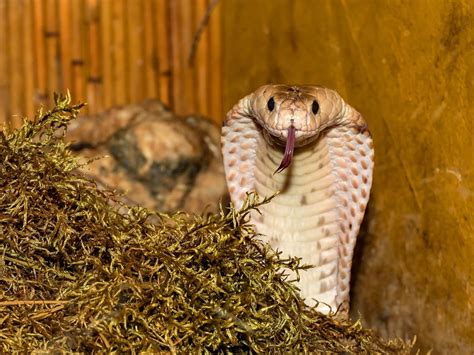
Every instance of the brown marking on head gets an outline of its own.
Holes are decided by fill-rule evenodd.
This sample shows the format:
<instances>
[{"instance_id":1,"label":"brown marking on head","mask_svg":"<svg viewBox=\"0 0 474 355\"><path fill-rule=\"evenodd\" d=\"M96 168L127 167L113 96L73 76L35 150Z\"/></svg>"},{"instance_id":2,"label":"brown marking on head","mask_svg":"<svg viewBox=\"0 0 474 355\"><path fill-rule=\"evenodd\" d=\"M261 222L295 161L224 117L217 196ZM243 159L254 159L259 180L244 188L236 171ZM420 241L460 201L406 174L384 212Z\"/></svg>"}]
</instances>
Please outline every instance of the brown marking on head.
<instances>
[{"instance_id":1,"label":"brown marking on head","mask_svg":"<svg viewBox=\"0 0 474 355\"><path fill-rule=\"evenodd\" d=\"M253 94L249 95L248 109L258 125L264 132L264 139L279 146L285 146L285 154L278 171L284 170L291 162L292 151L296 147L304 146L318 138L325 128L340 124L340 120L346 106L337 92L325 88L314 86L265 85L257 89Z\"/></svg>"},{"instance_id":2,"label":"brown marking on head","mask_svg":"<svg viewBox=\"0 0 474 355\"><path fill-rule=\"evenodd\" d=\"M259 88L255 91L251 105L252 110L258 118L258 122L267 129L274 129L284 126L288 119L295 119L296 128L303 132L311 132L316 130L323 124L330 124L337 119L343 107L343 100L335 91L320 87L310 86L268 85Z\"/></svg>"}]
</instances>

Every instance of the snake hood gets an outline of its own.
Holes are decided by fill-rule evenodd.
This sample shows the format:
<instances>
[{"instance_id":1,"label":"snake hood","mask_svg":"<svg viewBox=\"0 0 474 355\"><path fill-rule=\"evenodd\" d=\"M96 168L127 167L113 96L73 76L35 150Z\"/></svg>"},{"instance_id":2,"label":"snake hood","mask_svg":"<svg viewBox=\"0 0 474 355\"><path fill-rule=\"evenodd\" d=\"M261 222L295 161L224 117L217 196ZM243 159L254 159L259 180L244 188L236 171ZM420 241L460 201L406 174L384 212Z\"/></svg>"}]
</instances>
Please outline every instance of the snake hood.
<instances>
[{"instance_id":1,"label":"snake hood","mask_svg":"<svg viewBox=\"0 0 474 355\"><path fill-rule=\"evenodd\" d=\"M339 123L343 117L344 102L337 92L322 87L312 86L266 85L257 89L250 99L250 115L254 117L261 128L267 143L286 146L284 156L276 172L281 172L290 165L295 148L304 146L316 140L322 131L331 126Z\"/></svg>"},{"instance_id":2,"label":"snake hood","mask_svg":"<svg viewBox=\"0 0 474 355\"><path fill-rule=\"evenodd\" d=\"M372 179L374 153L372 140L364 120L358 112L344 101L336 91L317 86L266 85L242 98L227 114L222 130L222 148L226 178L231 199L237 209L242 207L248 193L255 192L262 196L270 196L280 192L269 203L260 207L258 212L252 213L251 220L262 239L287 256L299 256L303 263L315 266L299 275L298 285L307 303L326 313L339 308L347 315L349 297L350 273L354 245L369 197Z\"/></svg>"}]
</instances>

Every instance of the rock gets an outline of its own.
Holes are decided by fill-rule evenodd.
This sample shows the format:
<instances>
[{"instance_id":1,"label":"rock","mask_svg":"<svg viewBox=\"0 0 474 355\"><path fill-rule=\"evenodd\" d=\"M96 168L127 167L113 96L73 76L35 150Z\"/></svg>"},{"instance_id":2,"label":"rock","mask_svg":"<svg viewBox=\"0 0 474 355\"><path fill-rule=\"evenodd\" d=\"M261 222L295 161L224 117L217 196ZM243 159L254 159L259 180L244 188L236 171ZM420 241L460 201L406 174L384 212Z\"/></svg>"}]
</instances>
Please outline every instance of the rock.
<instances>
[{"instance_id":1,"label":"rock","mask_svg":"<svg viewBox=\"0 0 474 355\"><path fill-rule=\"evenodd\" d=\"M164 212L185 211L191 213L201 213L207 206L209 211L216 211L219 201L226 199L227 193L220 149L220 130L210 121L198 116L193 116L182 118L175 116L158 101L149 100L139 104L113 108L101 114L93 116L84 116L78 119L70 126L66 139L70 141L75 152L86 159L94 159L91 163L83 168L83 172L97 181L99 185L118 190L123 193L126 202L151 208Z\"/></svg>"}]
</instances>

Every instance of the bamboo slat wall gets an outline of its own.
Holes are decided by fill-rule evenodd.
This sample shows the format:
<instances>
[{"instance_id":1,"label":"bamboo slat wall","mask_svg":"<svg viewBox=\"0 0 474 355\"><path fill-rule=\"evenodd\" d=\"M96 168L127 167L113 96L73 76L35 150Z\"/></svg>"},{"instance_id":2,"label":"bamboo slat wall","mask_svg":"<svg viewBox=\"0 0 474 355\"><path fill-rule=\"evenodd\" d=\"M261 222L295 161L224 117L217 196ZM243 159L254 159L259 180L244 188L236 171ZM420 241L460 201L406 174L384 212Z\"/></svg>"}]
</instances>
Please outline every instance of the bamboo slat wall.
<instances>
[{"instance_id":1,"label":"bamboo slat wall","mask_svg":"<svg viewBox=\"0 0 474 355\"><path fill-rule=\"evenodd\" d=\"M210 20L197 45L192 65L188 59L194 35L212 0L0 0L0 125L19 126L22 116L33 117L36 109L41 105L50 105L53 92L64 92L69 89L74 101L88 102L86 111L94 113L115 105L138 102L147 98L159 98L179 114L200 113L211 117L217 121L221 121L221 84L220 22L219 5L213 10Z\"/></svg>"}]
</instances>

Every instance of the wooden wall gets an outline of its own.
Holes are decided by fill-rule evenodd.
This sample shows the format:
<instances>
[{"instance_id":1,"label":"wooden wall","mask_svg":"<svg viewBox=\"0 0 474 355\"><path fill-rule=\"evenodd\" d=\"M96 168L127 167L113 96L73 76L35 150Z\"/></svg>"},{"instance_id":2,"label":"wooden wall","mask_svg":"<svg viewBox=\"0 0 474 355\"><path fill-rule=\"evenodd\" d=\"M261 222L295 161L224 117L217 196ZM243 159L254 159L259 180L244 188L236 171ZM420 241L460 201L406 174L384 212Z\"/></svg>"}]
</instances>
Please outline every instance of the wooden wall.
<instances>
[{"instance_id":1,"label":"wooden wall","mask_svg":"<svg viewBox=\"0 0 474 355\"><path fill-rule=\"evenodd\" d=\"M70 90L74 101L88 102L87 112L96 112L114 105L138 102L147 98L160 98L179 114L200 113L220 121L221 109L220 86L220 23L219 4L213 12L210 21L197 45L195 59L190 66L188 59L194 34L209 5L210 0L0 0L0 123L18 127L22 116L32 117L37 107L51 104L52 93Z\"/></svg>"},{"instance_id":2,"label":"wooden wall","mask_svg":"<svg viewBox=\"0 0 474 355\"><path fill-rule=\"evenodd\" d=\"M366 232L360 235L353 275L352 311L355 317L362 315L365 324L375 328L385 335L411 338L417 334L418 344L425 352L431 348L435 354L474 354L474 189L474 87L474 8L472 0L270 0L223 1L223 86L227 89L223 104L228 107L263 83L320 84L335 89L366 118L374 140L375 150L375 176L366 221Z\"/></svg>"}]
</instances>

